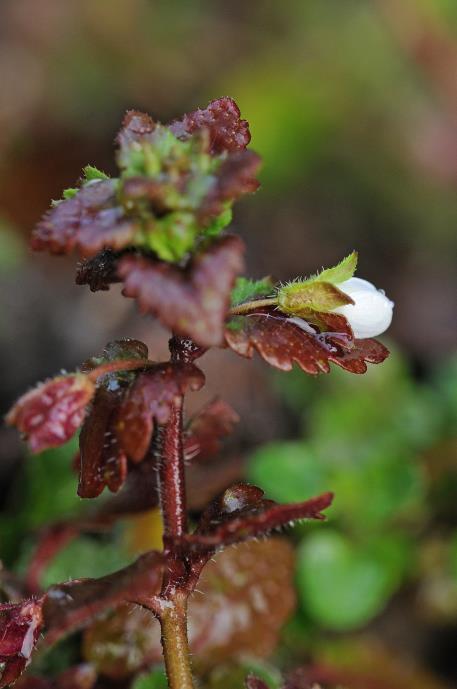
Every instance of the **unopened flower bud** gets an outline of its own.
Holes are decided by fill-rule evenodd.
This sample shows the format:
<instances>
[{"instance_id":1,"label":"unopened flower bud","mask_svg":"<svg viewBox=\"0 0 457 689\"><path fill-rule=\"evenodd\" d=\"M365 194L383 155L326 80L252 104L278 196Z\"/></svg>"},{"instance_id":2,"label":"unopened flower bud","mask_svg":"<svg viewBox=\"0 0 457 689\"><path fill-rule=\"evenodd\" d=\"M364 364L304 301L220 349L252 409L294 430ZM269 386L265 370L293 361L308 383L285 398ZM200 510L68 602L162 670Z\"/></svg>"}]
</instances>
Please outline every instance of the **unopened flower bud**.
<instances>
[{"instance_id":1,"label":"unopened flower bud","mask_svg":"<svg viewBox=\"0 0 457 689\"><path fill-rule=\"evenodd\" d=\"M348 320L356 338L363 339L377 336L383 333L391 325L394 303L386 297L383 291L379 290L371 283L365 280L353 277L337 285L340 290L352 298L354 304L349 304L337 307L333 311L342 315Z\"/></svg>"}]
</instances>

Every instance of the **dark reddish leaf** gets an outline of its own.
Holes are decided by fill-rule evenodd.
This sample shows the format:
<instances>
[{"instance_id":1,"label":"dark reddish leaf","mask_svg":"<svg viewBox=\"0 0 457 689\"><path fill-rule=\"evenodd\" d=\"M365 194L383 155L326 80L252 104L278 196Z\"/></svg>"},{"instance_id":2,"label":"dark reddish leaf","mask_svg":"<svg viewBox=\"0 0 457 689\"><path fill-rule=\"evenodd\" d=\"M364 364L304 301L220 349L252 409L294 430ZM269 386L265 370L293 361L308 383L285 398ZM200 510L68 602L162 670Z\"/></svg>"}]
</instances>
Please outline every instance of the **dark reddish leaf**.
<instances>
[{"instance_id":1,"label":"dark reddish leaf","mask_svg":"<svg viewBox=\"0 0 457 689\"><path fill-rule=\"evenodd\" d=\"M280 629L295 607L295 596L293 583L294 565L293 550L288 542L278 537L264 541L243 543L238 548L230 548L216 556L204 569L196 592L189 598L189 638L194 667L200 673L220 664L243 656L266 657L276 648ZM161 661L160 625L150 612L132 605L119 607L109 616L96 621L84 634L83 651L85 658L95 665L100 673L118 679L131 675L145 666Z\"/></svg>"},{"instance_id":2,"label":"dark reddish leaf","mask_svg":"<svg viewBox=\"0 0 457 689\"><path fill-rule=\"evenodd\" d=\"M149 258L137 256L125 256L120 261L118 271L125 283L124 292L126 296L136 298L141 310L156 315L166 326L180 334L191 338L198 344L206 347L220 345L223 339L223 326L230 300L230 292L237 274L242 271L243 263L242 256L244 248L240 239L234 236L226 236L215 241L208 249L197 254L185 269Z\"/></svg>"},{"instance_id":3,"label":"dark reddish leaf","mask_svg":"<svg viewBox=\"0 0 457 689\"><path fill-rule=\"evenodd\" d=\"M116 432L120 444L131 460L139 462L143 459L150 445L155 420L158 424L165 424L168 420L173 402L182 396L186 389L197 390L204 385L204 375L195 365L182 363L161 363L139 374L124 399L119 411Z\"/></svg>"},{"instance_id":4,"label":"dark reddish leaf","mask_svg":"<svg viewBox=\"0 0 457 689\"><path fill-rule=\"evenodd\" d=\"M125 515L134 514L148 510L158 505L158 478L156 457L152 453L148 453L141 463L131 464L126 481L121 491L102 503L95 516L95 521L102 524L111 522Z\"/></svg>"},{"instance_id":5,"label":"dark reddish leaf","mask_svg":"<svg viewBox=\"0 0 457 689\"><path fill-rule=\"evenodd\" d=\"M123 516L146 511L158 505L158 482L157 459L154 454L148 453L141 463L130 465L126 481L121 491L102 503L94 516L93 522L89 521L87 525L94 524L94 526L108 524ZM225 461L214 463L210 465L195 463L188 468L186 475L188 505L191 510L201 511L207 504L211 500L229 485L240 479L243 474L243 465L240 457L229 457Z\"/></svg>"},{"instance_id":6,"label":"dark reddish leaf","mask_svg":"<svg viewBox=\"0 0 457 689\"><path fill-rule=\"evenodd\" d=\"M196 669L201 672L241 657L268 657L276 647L281 627L295 608L295 595L293 582L294 570L294 558L292 546L284 539L272 538L267 540L243 543L236 548L229 548L215 557L204 569L198 584L198 589L189 599L189 633L191 649Z\"/></svg>"},{"instance_id":7,"label":"dark reddish leaf","mask_svg":"<svg viewBox=\"0 0 457 689\"><path fill-rule=\"evenodd\" d=\"M142 556L132 564L123 569L99 579L76 580L51 587L46 595L43 605L43 617L47 630L46 640L48 644L52 644L68 633L86 625L101 613L126 601L136 601L156 594L160 589L164 561L161 553L151 551Z\"/></svg>"},{"instance_id":8,"label":"dark reddish leaf","mask_svg":"<svg viewBox=\"0 0 457 689\"><path fill-rule=\"evenodd\" d=\"M80 475L78 489L78 495L83 498L96 498L106 486L113 492L117 492L123 484L127 475L127 457L123 449L120 445L115 430L119 411L126 388L116 381L113 376L109 376L105 384L103 380L96 392L92 407L82 427L79 440L80 448Z\"/></svg>"},{"instance_id":9,"label":"dark reddish leaf","mask_svg":"<svg viewBox=\"0 0 457 689\"><path fill-rule=\"evenodd\" d=\"M99 619L85 631L83 639L83 657L96 667L97 671L104 676L119 680L128 677L146 667L162 660L162 652L160 640L160 624L150 611L136 606L124 604L114 610L109 615Z\"/></svg>"},{"instance_id":10,"label":"dark reddish leaf","mask_svg":"<svg viewBox=\"0 0 457 689\"><path fill-rule=\"evenodd\" d=\"M27 675L20 678L14 685L14 689L54 689L54 686L51 680L45 679L44 677Z\"/></svg>"},{"instance_id":11,"label":"dark reddish leaf","mask_svg":"<svg viewBox=\"0 0 457 689\"><path fill-rule=\"evenodd\" d=\"M10 411L6 418L6 422L17 427L24 435L32 451L36 453L48 448L60 446L69 440L83 421L86 407L93 397L95 390L95 384L84 374L73 374L60 376L43 383L20 398Z\"/></svg>"},{"instance_id":12,"label":"dark reddish leaf","mask_svg":"<svg viewBox=\"0 0 457 689\"><path fill-rule=\"evenodd\" d=\"M362 374L366 372L367 368L366 363L380 364L389 356L389 350L380 342L371 338L366 339L355 339L353 349L347 350L343 350L336 356L329 357L330 361L353 373Z\"/></svg>"},{"instance_id":13,"label":"dark reddish leaf","mask_svg":"<svg viewBox=\"0 0 457 689\"><path fill-rule=\"evenodd\" d=\"M218 498L210 504L203 514L196 531L192 534L188 534L181 537L175 543L185 548L189 547L197 551L207 551L268 533L275 529L286 526L295 521L305 519L325 519L322 511L331 505L333 494L327 493L300 503L280 505L270 500L265 499L263 491L255 486L239 483L228 489Z\"/></svg>"},{"instance_id":14,"label":"dark reddish leaf","mask_svg":"<svg viewBox=\"0 0 457 689\"><path fill-rule=\"evenodd\" d=\"M85 663L70 668L51 679L35 676L27 676L23 677L14 685L16 689L92 689L95 684L97 677L94 667L87 663Z\"/></svg>"},{"instance_id":15,"label":"dark reddish leaf","mask_svg":"<svg viewBox=\"0 0 457 689\"><path fill-rule=\"evenodd\" d=\"M42 626L42 602L38 600L28 600L18 604L0 604L0 687L4 687L15 681L24 670L30 659L33 650L37 642Z\"/></svg>"},{"instance_id":16,"label":"dark reddish leaf","mask_svg":"<svg viewBox=\"0 0 457 689\"><path fill-rule=\"evenodd\" d=\"M140 142L148 138L150 134L154 131L156 125L149 115L138 111L131 110L126 113L123 120L122 127L117 136L117 142L121 149L130 146L131 144Z\"/></svg>"},{"instance_id":17,"label":"dark reddish leaf","mask_svg":"<svg viewBox=\"0 0 457 689\"><path fill-rule=\"evenodd\" d=\"M204 200L198 216L203 222L222 213L226 201L233 201L245 194L254 192L259 188L259 182L256 178L261 162L261 157L251 151L243 150L230 155L221 165L217 173L214 186Z\"/></svg>"},{"instance_id":18,"label":"dark reddish leaf","mask_svg":"<svg viewBox=\"0 0 457 689\"><path fill-rule=\"evenodd\" d=\"M117 261L119 255L110 250L106 249L98 253L92 258L83 260L79 265L77 271L75 281L77 285L89 285L91 291L107 291L112 283L120 282L117 272Z\"/></svg>"},{"instance_id":19,"label":"dark reddish leaf","mask_svg":"<svg viewBox=\"0 0 457 689\"><path fill-rule=\"evenodd\" d=\"M68 523L63 523L59 524L55 524L47 528L40 536L27 570L26 582L28 587L31 592L36 592L40 590L40 579L42 574L52 559L74 538L78 535L79 530L75 525Z\"/></svg>"},{"instance_id":20,"label":"dark reddish leaf","mask_svg":"<svg viewBox=\"0 0 457 689\"><path fill-rule=\"evenodd\" d=\"M112 180L102 180L88 183L80 189L74 197L60 202L50 209L33 231L31 245L34 250L46 250L53 254L66 254L77 248L82 256L89 257L106 248L117 251L131 244L137 230L136 224L126 217L123 208L118 203L116 197L116 182Z\"/></svg>"},{"instance_id":21,"label":"dark reddish leaf","mask_svg":"<svg viewBox=\"0 0 457 689\"><path fill-rule=\"evenodd\" d=\"M78 493L80 497L93 498L99 495L106 486L115 493L124 483L127 473L127 458L123 449L119 444L115 430L118 422L118 414L124 397L136 375L130 368L138 362L148 364L148 350L145 344L137 340L128 338L108 343L100 356L92 358L83 363L82 370L86 373L108 370L108 372L100 375L94 399L86 417L80 435L80 451L77 461L77 468L80 474ZM118 369L110 372L110 364L120 365Z\"/></svg>"},{"instance_id":22,"label":"dark reddish leaf","mask_svg":"<svg viewBox=\"0 0 457 689\"><path fill-rule=\"evenodd\" d=\"M367 369L366 363L381 363L388 355L388 350L380 343L373 339L355 340L345 318L336 314L317 313L316 317L325 331L319 332L318 328L299 318L290 318L270 307L259 309L245 316L237 316L227 327L225 336L228 346L241 356L251 358L255 349L267 363L282 370L290 371L295 363L305 372L311 374L328 373L330 369L330 361L347 370L356 373L364 373Z\"/></svg>"},{"instance_id":23,"label":"dark reddish leaf","mask_svg":"<svg viewBox=\"0 0 457 689\"><path fill-rule=\"evenodd\" d=\"M246 678L245 683L245 688L248 689L269 689L268 685L262 680L259 678L252 675L250 675Z\"/></svg>"},{"instance_id":24,"label":"dark reddish leaf","mask_svg":"<svg viewBox=\"0 0 457 689\"><path fill-rule=\"evenodd\" d=\"M185 115L182 119L173 121L169 126L172 132L179 138L184 139L201 130L208 130L210 151L217 154L226 151L231 152L245 149L251 138L248 122L240 118L240 111L235 101L227 96L211 101L205 109L198 109Z\"/></svg>"},{"instance_id":25,"label":"dark reddish leaf","mask_svg":"<svg viewBox=\"0 0 457 689\"><path fill-rule=\"evenodd\" d=\"M128 202L133 203L144 201L148 201L148 207L153 211L155 216L160 216L167 212L175 209L173 204L169 201L170 189L174 187L169 179L158 180L143 176L128 177L123 183L122 188L122 195Z\"/></svg>"},{"instance_id":26,"label":"dark reddish leaf","mask_svg":"<svg viewBox=\"0 0 457 689\"><path fill-rule=\"evenodd\" d=\"M233 431L233 427L239 421L239 417L233 409L221 399L215 399L207 404L190 422L185 432L184 441L184 454L186 460L193 460L204 461L219 452L222 439Z\"/></svg>"},{"instance_id":27,"label":"dark reddish leaf","mask_svg":"<svg viewBox=\"0 0 457 689\"><path fill-rule=\"evenodd\" d=\"M59 674L55 683L55 689L91 689L94 687L97 677L97 675L94 667L87 663L84 663L71 668Z\"/></svg>"}]
</instances>

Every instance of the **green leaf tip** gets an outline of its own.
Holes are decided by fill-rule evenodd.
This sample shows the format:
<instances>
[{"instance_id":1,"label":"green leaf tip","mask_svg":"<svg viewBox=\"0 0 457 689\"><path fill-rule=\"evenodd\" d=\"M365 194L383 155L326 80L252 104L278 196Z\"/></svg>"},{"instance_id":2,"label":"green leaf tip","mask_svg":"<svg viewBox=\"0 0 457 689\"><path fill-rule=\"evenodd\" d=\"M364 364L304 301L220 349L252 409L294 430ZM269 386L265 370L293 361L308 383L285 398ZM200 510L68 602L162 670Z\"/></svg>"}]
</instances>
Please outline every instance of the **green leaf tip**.
<instances>
[{"instance_id":1,"label":"green leaf tip","mask_svg":"<svg viewBox=\"0 0 457 689\"><path fill-rule=\"evenodd\" d=\"M181 260L193 248L199 229L197 225L193 214L185 211L178 211L167 214L164 218L152 222L150 230L146 232L145 244L154 251L161 260L172 262Z\"/></svg>"},{"instance_id":2,"label":"green leaf tip","mask_svg":"<svg viewBox=\"0 0 457 689\"><path fill-rule=\"evenodd\" d=\"M78 188L68 188L63 191L62 196L64 200L67 200L73 198L77 193L79 191Z\"/></svg>"},{"instance_id":3,"label":"green leaf tip","mask_svg":"<svg viewBox=\"0 0 457 689\"><path fill-rule=\"evenodd\" d=\"M83 169L83 174L85 183L98 180L105 180L110 179L108 175L94 166L90 165L86 165Z\"/></svg>"},{"instance_id":4,"label":"green leaf tip","mask_svg":"<svg viewBox=\"0 0 457 689\"><path fill-rule=\"evenodd\" d=\"M348 280L354 276L357 267L358 257L357 251L354 251L343 259L335 266L324 270L312 279L331 283L337 285Z\"/></svg>"}]
</instances>

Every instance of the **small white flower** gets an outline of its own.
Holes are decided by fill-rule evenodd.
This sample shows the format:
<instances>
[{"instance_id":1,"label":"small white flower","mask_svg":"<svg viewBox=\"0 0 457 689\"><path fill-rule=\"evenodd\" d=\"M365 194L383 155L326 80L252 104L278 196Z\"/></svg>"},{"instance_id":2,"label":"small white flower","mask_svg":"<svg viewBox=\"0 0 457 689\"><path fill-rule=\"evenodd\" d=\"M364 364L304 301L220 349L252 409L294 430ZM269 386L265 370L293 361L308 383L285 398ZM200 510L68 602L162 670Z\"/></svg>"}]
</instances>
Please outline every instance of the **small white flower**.
<instances>
[{"instance_id":1,"label":"small white flower","mask_svg":"<svg viewBox=\"0 0 457 689\"><path fill-rule=\"evenodd\" d=\"M334 311L346 317L354 333L355 337L361 339L374 337L383 333L391 325L394 303L386 297L383 291L377 289L371 282L354 277L336 285L340 290L352 298L355 303L335 308Z\"/></svg>"}]
</instances>

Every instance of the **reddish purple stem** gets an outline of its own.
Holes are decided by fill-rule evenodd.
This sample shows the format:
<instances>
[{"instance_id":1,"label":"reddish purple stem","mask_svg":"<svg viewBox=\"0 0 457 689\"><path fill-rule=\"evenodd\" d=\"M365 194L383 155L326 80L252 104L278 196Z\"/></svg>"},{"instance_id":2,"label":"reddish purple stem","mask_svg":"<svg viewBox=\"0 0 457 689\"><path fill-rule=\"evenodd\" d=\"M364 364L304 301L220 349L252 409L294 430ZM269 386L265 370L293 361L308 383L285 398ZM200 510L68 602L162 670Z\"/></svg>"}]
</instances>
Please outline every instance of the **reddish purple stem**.
<instances>
[{"instance_id":1,"label":"reddish purple stem","mask_svg":"<svg viewBox=\"0 0 457 689\"><path fill-rule=\"evenodd\" d=\"M170 418L163 431L160 467L160 491L164 533L164 537L183 535L187 530L187 518L182 433L183 435L183 424L182 417L183 397L176 399L171 407Z\"/></svg>"}]
</instances>

